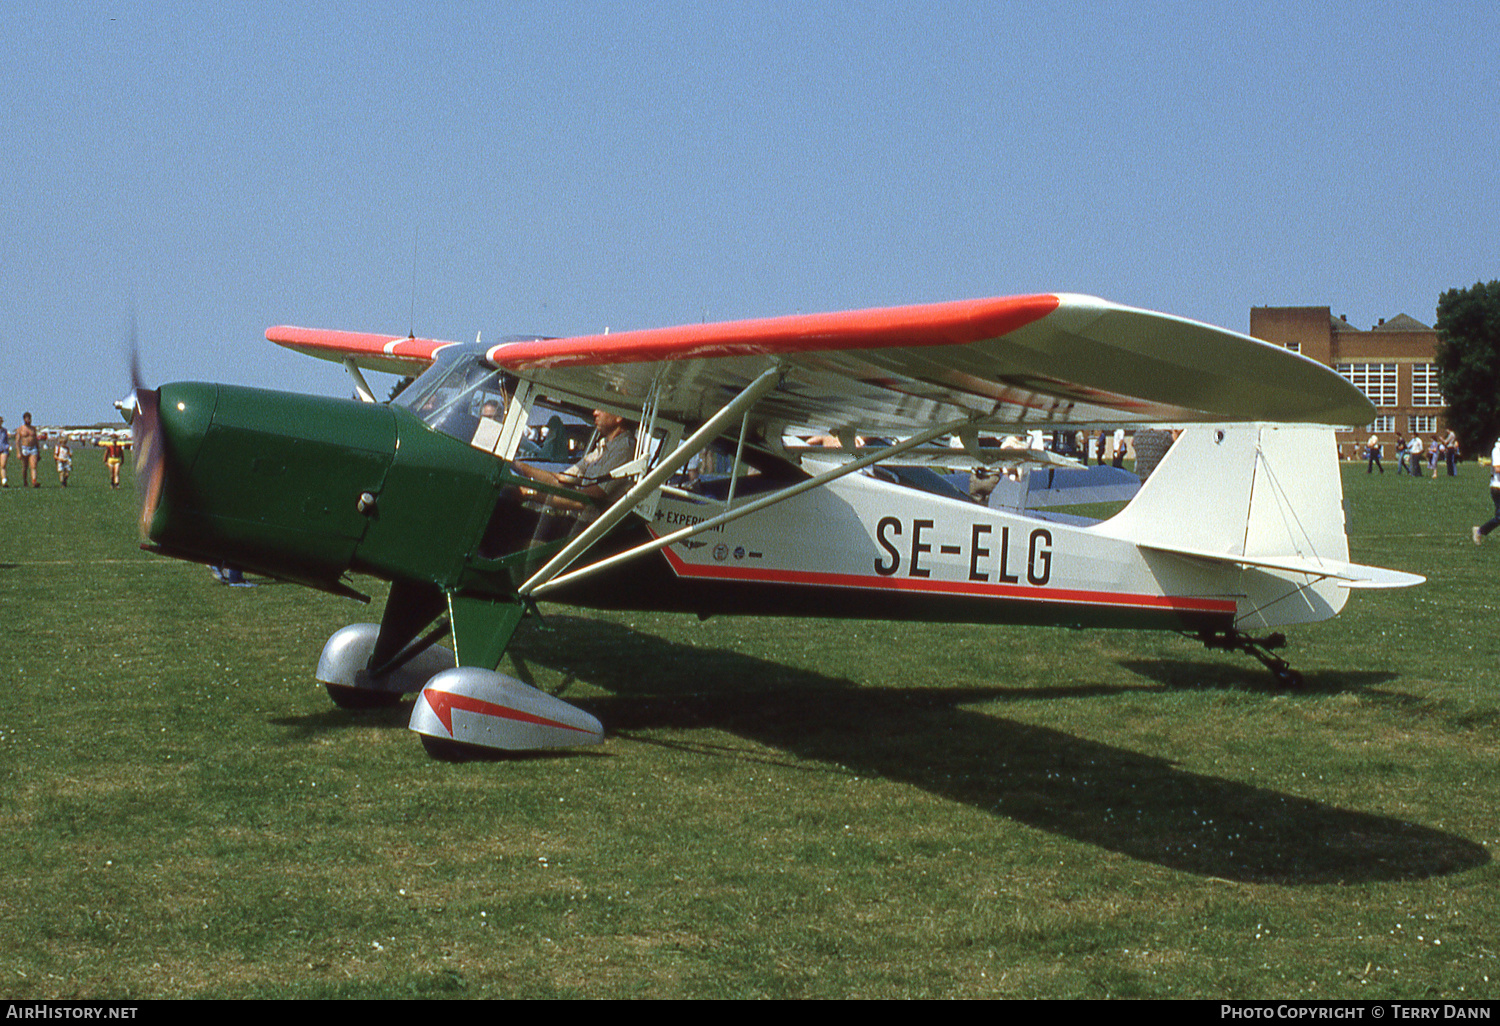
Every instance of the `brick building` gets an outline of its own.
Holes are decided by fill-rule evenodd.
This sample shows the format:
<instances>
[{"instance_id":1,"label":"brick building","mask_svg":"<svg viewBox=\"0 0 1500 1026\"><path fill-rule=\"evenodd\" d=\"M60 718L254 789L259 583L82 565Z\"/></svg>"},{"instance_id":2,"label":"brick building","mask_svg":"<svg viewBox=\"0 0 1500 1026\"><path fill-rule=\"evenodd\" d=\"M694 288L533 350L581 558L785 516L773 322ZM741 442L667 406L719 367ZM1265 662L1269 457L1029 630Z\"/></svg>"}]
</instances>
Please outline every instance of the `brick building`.
<instances>
[{"instance_id":1,"label":"brick building","mask_svg":"<svg viewBox=\"0 0 1500 1026\"><path fill-rule=\"evenodd\" d=\"M1414 432L1426 438L1439 431L1446 432L1446 404L1439 390L1435 362L1437 331L1403 313L1368 330L1357 329L1345 319L1332 316L1329 307L1253 307L1251 311L1249 335L1282 346L1330 366L1361 389L1378 408L1373 424L1348 426L1337 434L1341 452L1348 457L1361 448L1371 433L1379 436L1388 455L1398 431L1408 439Z\"/></svg>"}]
</instances>

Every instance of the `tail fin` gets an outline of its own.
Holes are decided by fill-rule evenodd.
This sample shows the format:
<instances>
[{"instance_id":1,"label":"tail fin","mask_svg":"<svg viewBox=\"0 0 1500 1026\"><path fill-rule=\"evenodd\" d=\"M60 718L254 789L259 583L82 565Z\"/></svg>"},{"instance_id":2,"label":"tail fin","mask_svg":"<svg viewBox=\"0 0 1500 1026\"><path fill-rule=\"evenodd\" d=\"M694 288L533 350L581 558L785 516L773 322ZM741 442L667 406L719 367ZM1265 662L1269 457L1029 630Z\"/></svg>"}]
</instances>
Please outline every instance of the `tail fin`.
<instances>
[{"instance_id":1,"label":"tail fin","mask_svg":"<svg viewBox=\"0 0 1500 1026\"><path fill-rule=\"evenodd\" d=\"M1133 501L1110 523L1139 545L1220 557L1293 555L1346 563L1348 552L1336 449L1331 429L1318 427L1242 424L1221 427L1195 427L1184 430Z\"/></svg>"},{"instance_id":2,"label":"tail fin","mask_svg":"<svg viewBox=\"0 0 1500 1026\"><path fill-rule=\"evenodd\" d=\"M1398 587L1422 583L1419 576L1350 563L1337 453L1332 428L1300 425L1240 424L1221 427L1196 427L1185 430L1135 498L1122 512L1099 527L1103 533L1129 540L1142 548L1246 567L1259 573L1245 575L1246 600L1240 607L1245 626L1266 626L1325 619L1342 609L1350 587ZM1295 586L1295 594L1285 593L1273 581Z\"/></svg>"}]
</instances>

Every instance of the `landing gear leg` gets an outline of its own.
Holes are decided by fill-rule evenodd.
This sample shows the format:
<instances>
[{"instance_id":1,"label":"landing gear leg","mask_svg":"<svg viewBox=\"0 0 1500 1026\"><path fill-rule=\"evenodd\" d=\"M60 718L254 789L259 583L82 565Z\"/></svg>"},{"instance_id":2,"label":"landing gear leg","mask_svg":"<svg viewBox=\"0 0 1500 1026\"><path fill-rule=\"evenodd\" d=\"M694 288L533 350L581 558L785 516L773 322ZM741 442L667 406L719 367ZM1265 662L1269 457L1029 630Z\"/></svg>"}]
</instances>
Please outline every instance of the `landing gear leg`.
<instances>
[{"instance_id":1,"label":"landing gear leg","mask_svg":"<svg viewBox=\"0 0 1500 1026\"><path fill-rule=\"evenodd\" d=\"M1305 688L1304 678L1283 659L1272 654L1273 650L1283 648L1286 643L1286 636L1278 632L1261 639L1252 638L1233 629L1221 632L1200 632L1197 637L1207 648L1229 651L1238 651L1252 656L1266 666L1279 686L1285 689L1300 690Z\"/></svg>"}]
</instances>

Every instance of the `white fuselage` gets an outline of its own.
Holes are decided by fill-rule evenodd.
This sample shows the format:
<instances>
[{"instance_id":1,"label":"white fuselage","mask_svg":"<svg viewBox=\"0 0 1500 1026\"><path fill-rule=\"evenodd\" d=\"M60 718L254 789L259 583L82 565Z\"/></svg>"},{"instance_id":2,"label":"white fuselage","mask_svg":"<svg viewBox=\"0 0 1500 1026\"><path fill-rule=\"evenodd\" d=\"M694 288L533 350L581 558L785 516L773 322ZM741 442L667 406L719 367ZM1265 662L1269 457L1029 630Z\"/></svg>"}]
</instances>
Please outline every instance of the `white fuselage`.
<instances>
[{"instance_id":1,"label":"white fuselage","mask_svg":"<svg viewBox=\"0 0 1500 1026\"><path fill-rule=\"evenodd\" d=\"M1274 575L1152 551L1087 527L934 495L867 476L852 475L666 548L672 573L680 580L736 586L758 585L816 592L824 616L858 616L897 604L918 619L924 606L936 620L1057 623L1064 625L1115 624L1180 628L1211 624L1228 626L1265 603L1267 585L1283 594L1303 587ZM707 519L722 510L720 503L664 495L655 513L651 532L661 535Z\"/></svg>"}]
</instances>

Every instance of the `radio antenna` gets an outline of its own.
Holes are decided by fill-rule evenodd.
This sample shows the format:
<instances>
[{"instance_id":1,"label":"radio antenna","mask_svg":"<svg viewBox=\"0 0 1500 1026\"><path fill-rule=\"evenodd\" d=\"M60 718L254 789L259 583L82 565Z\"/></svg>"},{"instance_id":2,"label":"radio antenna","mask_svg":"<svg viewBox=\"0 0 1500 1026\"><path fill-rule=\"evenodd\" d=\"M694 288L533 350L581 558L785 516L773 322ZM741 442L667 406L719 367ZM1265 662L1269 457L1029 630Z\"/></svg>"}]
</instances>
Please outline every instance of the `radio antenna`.
<instances>
[{"instance_id":1,"label":"radio antenna","mask_svg":"<svg viewBox=\"0 0 1500 1026\"><path fill-rule=\"evenodd\" d=\"M417 248L418 228L414 227L413 234L413 251L411 271L411 292L409 322L409 338L414 338L414 317L417 263Z\"/></svg>"}]
</instances>

